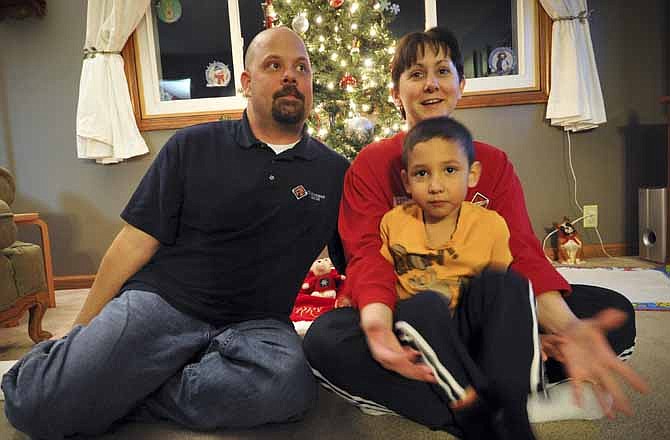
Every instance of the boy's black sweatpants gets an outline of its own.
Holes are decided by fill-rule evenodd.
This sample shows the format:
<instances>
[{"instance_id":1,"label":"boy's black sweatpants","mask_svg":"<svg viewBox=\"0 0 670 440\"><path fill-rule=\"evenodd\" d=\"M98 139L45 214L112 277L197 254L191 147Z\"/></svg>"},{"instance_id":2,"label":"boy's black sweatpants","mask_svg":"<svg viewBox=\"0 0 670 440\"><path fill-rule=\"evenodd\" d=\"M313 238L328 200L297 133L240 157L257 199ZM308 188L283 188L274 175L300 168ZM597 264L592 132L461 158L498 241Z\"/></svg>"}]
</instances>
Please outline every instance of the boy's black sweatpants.
<instances>
[{"instance_id":1,"label":"boy's black sweatpants","mask_svg":"<svg viewBox=\"0 0 670 440\"><path fill-rule=\"evenodd\" d=\"M534 296L526 280L512 272L504 273L486 271L471 281L462 293L461 300L452 317L446 301L441 295L433 292L423 292L407 300L398 302L394 315L394 321L405 321L417 330L430 345L443 365L462 387L474 386L481 402L470 410L451 410L448 396L440 386L406 378L381 366L372 357L359 322L359 310L351 308L341 308L322 315L311 326L304 339L304 347L310 365L325 385L349 400L370 409L375 409L377 404L433 429L442 429L464 438L494 438L488 430L502 426L507 431L494 437L521 439L534 438L527 418L526 405L528 393L539 384L542 377Z\"/></svg>"}]
</instances>

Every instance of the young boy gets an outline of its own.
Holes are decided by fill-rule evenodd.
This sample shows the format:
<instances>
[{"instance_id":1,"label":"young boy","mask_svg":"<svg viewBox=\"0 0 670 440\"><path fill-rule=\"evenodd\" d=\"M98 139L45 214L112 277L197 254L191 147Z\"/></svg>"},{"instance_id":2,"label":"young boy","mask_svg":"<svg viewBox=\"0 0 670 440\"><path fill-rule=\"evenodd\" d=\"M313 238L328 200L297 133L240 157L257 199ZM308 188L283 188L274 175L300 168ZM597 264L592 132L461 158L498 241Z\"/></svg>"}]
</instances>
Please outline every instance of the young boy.
<instances>
[{"instance_id":1,"label":"young boy","mask_svg":"<svg viewBox=\"0 0 670 440\"><path fill-rule=\"evenodd\" d=\"M401 177L406 191L413 199L388 212L381 221L380 230L383 245L381 251L385 258L394 265L398 277L397 290L400 299L406 299L420 291L431 290L445 295L452 310L457 306L462 283L488 267L505 272L512 261L508 243L510 234L504 219L497 213L472 203L464 201L468 188L476 185L481 174L481 164L475 160L471 134L463 125L447 116L428 120L417 125L406 137L403 146Z\"/></svg>"},{"instance_id":2,"label":"young boy","mask_svg":"<svg viewBox=\"0 0 670 440\"><path fill-rule=\"evenodd\" d=\"M381 253L394 267L397 278L396 288L400 301L431 294L426 291L438 292L448 306L443 324L428 325L423 317L417 316L413 319L398 320L394 325L399 339L416 349L423 362L431 368L439 389L454 414L465 438L534 438L524 408L528 387L498 388L486 364L494 359L482 359L481 340L472 329L471 321L486 325L486 310L497 305L487 300L481 285L469 285L471 280L487 268L504 273L513 260L508 245L510 234L504 219L495 212L464 200L469 187L476 186L482 171L480 162L475 161L471 134L463 125L447 117L423 120L409 131L403 145L401 178L411 200L394 208L383 217L380 226L382 244ZM520 339L514 329L509 331L509 343L527 344L527 352L533 351L533 334L537 330L530 327ZM528 283L522 281L500 290L499 295L529 294ZM510 373L527 378L532 374L527 370ZM437 307L431 310L424 308L425 313L440 313ZM498 416L503 410L505 414L504 420ZM499 368L505 368L504 362L500 362Z\"/></svg>"}]
</instances>

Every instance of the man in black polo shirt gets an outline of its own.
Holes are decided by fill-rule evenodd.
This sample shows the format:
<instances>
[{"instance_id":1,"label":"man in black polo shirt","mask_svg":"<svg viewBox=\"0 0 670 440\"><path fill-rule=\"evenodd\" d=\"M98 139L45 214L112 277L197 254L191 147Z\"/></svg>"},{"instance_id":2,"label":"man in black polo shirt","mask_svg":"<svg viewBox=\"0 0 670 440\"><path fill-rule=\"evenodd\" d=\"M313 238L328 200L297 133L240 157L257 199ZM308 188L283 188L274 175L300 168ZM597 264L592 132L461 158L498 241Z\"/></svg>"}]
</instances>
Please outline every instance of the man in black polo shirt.
<instances>
[{"instance_id":1,"label":"man in black polo shirt","mask_svg":"<svg viewBox=\"0 0 670 440\"><path fill-rule=\"evenodd\" d=\"M204 124L178 131L161 150L121 215L127 223L104 255L96 280L71 332L63 339L39 344L2 378L8 419L16 428L38 438L56 438L76 434L98 434L129 413L165 418L194 429L250 426L297 419L314 404L318 390L302 352L300 340L288 319L295 296L310 264L327 243L335 263L342 262L336 232L337 213L347 161L304 132L304 122L312 107L312 73L303 41L286 27L261 32L248 47L241 81L249 103L242 120Z\"/></svg>"}]
</instances>

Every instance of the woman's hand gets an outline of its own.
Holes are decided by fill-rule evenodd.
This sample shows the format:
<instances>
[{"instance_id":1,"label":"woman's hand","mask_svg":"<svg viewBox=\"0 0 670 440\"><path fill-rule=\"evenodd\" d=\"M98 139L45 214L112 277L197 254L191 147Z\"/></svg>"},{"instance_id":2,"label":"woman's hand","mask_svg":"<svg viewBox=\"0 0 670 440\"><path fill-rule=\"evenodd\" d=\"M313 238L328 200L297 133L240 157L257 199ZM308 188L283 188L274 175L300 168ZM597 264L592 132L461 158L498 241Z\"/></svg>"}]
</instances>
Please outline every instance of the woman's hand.
<instances>
[{"instance_id":1,"label":"woman's hand","mask_svg":"<svg viewBox=\"0 0 670 440\"><path fill-rule=\"evenodd\" d=\"M345 307L352 307L352 303L351 299L347 296L343 295L337 295L334 307L336 308Z\"/></svg>"},{"instance_id":2,"label":"woman's hand","mask_svg":"<svg viewBox=\"0 0 670 440\"><path fill-rule=\"evenodd\" d=\"M361 326L366 336L369 349L373 358L383 367L410 379L433 383L437 382L429 366L418 362L421 356L418 351L407 346L402 346L391 329L393 321L391 308L381 303L373 303L365 306L361 311Z\"/></svg>"},{"instance_id":3,"label":"woman's hand","mask_svg":"<svg viewBox=\"0 0 670 440\"><path fill-rule=\"evenodd\" d=\"M550 356L560 362L564 362L565 360L562 355L560 351L560 344L565 342L565 338L557 335L551 334L540 334L540 340L542 361L547 361Z\"/></svg>"},{"instance_id":4,"label":"woman's hand","mask_svg":"<svg viewBox=\"0 0 670 440\"><path fill-rule=\"evenodd\" d=\"M618 375L636 390L643 393L648 391L647 384L633 369L618 358L611 348L606 338L608 332L621 326L626 318L625 313L614 309L607 309L588 319L578 319L568 307L559 292L552 291L543 293L537 297L538 317L541 326L552 335L542 339L542 349L545 354L555 358L564 364L567 374L572 380L574 397L577 403L581 404L582 390L582 383L586 381L591 382L605 414L609 417L613 417L615 412L632 413L630 403L616 379ZM614 404L611 408L607 402L607 394L611 395Z\"/></svg>"},{"instance_id":5,"label":"woman's hand","mask_svg":"<svg viewBox=\"0 0 670 440\"><path fill-rule=\"evenodd\" d=\"M617 411L631 416L632 412L629 400L623 392L617 380L617 375L636 390L642 393L648 392L648 385L633 369L618 358L611 348L606 338L606 333L621 326L626 318L625 313L614 309L607 309L597 314L593 318L578 320L569 325L559 336L560 340L555 346L558 351L557 359L564 363L568 377L572 379L574 396L577 404L581 404L583 382L587 381L593 383L593 389L608 417L613 418ZM613 405L610 409L606 398L608 394L612 396Z\"/></svg>"}]
</instances>

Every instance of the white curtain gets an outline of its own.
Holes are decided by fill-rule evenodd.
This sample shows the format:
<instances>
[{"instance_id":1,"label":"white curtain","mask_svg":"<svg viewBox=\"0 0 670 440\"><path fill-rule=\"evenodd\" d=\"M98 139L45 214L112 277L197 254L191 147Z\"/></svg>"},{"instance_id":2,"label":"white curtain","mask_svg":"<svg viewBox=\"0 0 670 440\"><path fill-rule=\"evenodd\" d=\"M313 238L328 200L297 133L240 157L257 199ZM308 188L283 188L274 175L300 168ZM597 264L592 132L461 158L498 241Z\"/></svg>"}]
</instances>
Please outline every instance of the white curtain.
<instances>
[{"instance_id":1,"label":"white curtain","mask_svg":"<svg viewBox=\"0 0 670 440\"><path fill-rule=\"evenodd\" d=\"M588 18L589 12L586 0L540 0L543 7L552 20L551 89L547 107L546 118L551 119L552 125L563 127L567 131L578 131L594 128L606 121L604 103L592 43Z\"/></svg>"},{"instance_id":2,"label":"white curtain","mask_svg":"<svg viewBox=\"0 0 670 440\"><path fill-rule=\"evenodd\" d=\"M87 11L87 31L80 85L76 127L77 137L77 154L79 158L95 159L97 163L107 164L120 162L131 157L147 153L149 150L137 127L134 117L124 70L124 62L119 52L144 15L151 0L89 0Z\"/></svg>"}]
</instances>

